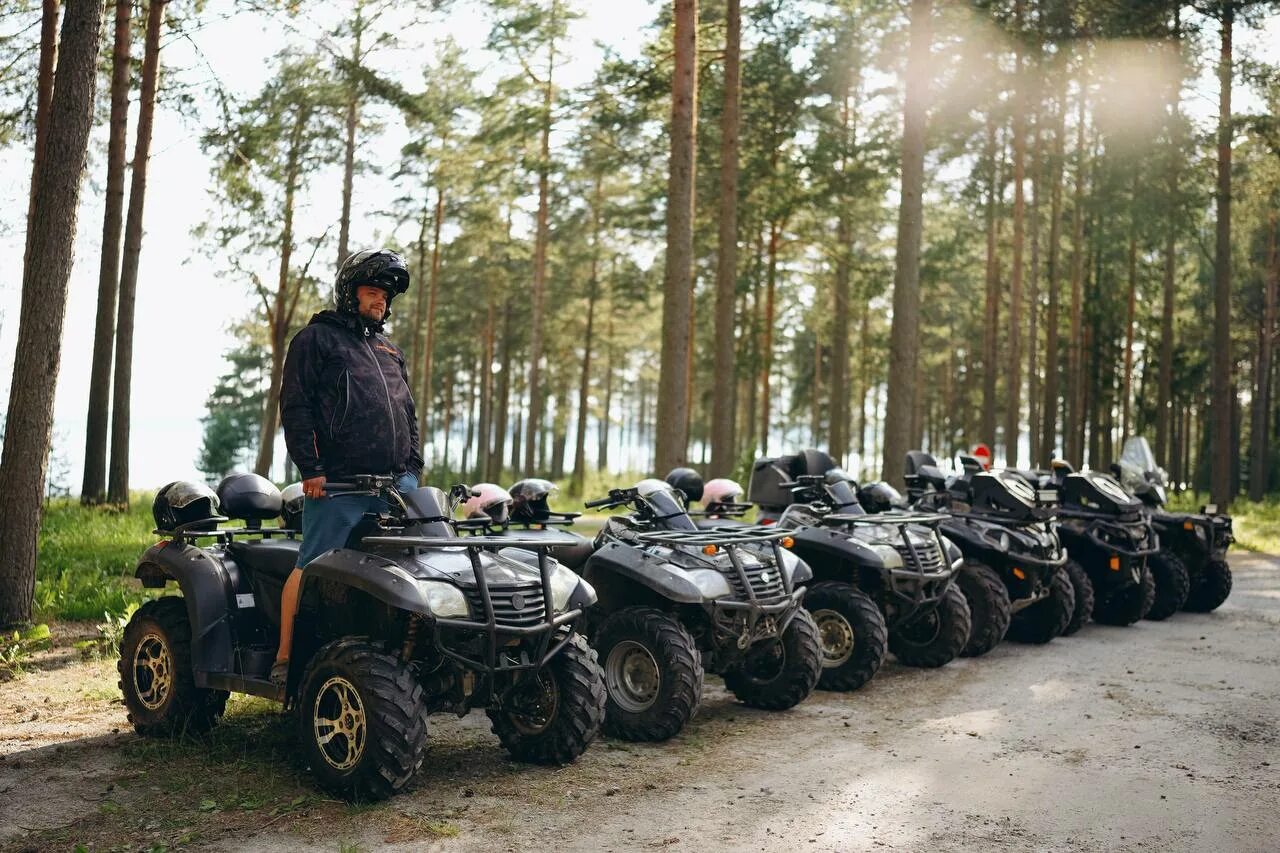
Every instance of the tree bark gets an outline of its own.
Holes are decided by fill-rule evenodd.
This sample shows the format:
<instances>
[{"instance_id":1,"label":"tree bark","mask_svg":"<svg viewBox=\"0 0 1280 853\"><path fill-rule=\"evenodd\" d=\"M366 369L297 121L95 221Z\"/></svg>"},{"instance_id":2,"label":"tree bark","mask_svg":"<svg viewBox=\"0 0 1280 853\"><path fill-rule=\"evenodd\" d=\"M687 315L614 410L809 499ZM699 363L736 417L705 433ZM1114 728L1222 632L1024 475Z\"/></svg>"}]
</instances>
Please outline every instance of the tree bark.
<instances>
[{"instance_id":1,"label":"tree bark","mask_svg":"<svg viewBox=\"0 0 1280 853\"><path fill-rule=\"evenodd\" d=\"M358 83L354 76L361 63L361 44L364 26L363 11L364 2L355 2L353 32L352 68L348 71L349 75L345 119L345 143L342 200L336 269L341 267L349 253L350 214L353 189L354 165L358 119L359 94Z\"/></svg>"},{"instance_id":2,"label":"tree bark","mask_svg":"<svg viewBox=\"0 0 1280 853\"><path fill-rule=\"evenodd\" d=\"M1031 156L1031 200L1029 206L1030 255L1027 308L1028 318L1027 357L1027 395L1029 450L1029 464L1034 466L1041 455L1039 345L1040 299L1040 218L1043 178L1043 113L1037 106L1034 111ZM1037 81L1040 70L1038 62L1036 67ZM1034 99L1038 106L1040 99L1037 94ZM1037 82L1036 93L1042 89Z\"/></svg>"},{"instance_id":3,"label":"tree bark","mask_svg":"<svg viewBox=\"0 0 1280 853\"><path fill-rule=\"evenodd\" d=\"M1047 262L1048 302L1045 337L1045 381L1042 416L1040 465L1047 468L1055 455L1059 405L1059 299L1061 287L1060 254L1061 210L1064 173L1067 101L1064 72L1057 113L1052 160L1049 239Z\"/></svg>"},{"instance_id":4,"label":"tree bark","mask_svg":"<svg viewBox=\"0 0 1280 853\"><path fill-rule=\"evenodd\" d=\"M605 348L606 361L604 370L605 382L601 412L598 423L598 447L597 470L607 471L609 466L609 441L614 371L613 359L614 307L611 300L609 306Z\"/></svg>"},{"instance_id":5,"label":"tree bark","mask_svg":"<svg viewBox=\"0 0 1280 853\"><path fill-rule=\"evenodd\" d=\"M737 270L738 142L740 114L740 35L741 23L740 0L726 0L726 38L724 76L724 103L721 122L720 177L718 251L716 273L714 390L712 412L710 477L725 477L731 473L735 462L734 445L736 372L735 309Z\"/></svg>"},{"instance_id":6,"label":"tree bark","mask_svg":"<svg viewBox=\"0 0 1280 853\"><path fill-rule=\"evenodd\" d=\"M424 442L429 440L429 430L432 426L428 415L432 405L432 381L434 346L434 330L441 263L441 229L445 206L445 193L438 166L436 172L437 191L433 227L430 274L428 282L427 309L424 331L423 356L421 382L421 395L418 399L417 412L419 423L419 434Z\"/></svg>"},{"instance_id":7,"label":"tree bark","mask_svg":"<svg viewBox=\"0 0 1280 853\"><path fill-rule=\"evenodd\" d=\"M0 627L31 620L46 470L52 435L53 413L70 274L72 270L79 195L92 119L103 4L97 0L67 0L61 31L61 57L47 113L48 121L43 154L33 178L32 198L36 201L31 210L22 285L21 310L0 472L5 487L0 498Z\"/></svg>"},{"instance_id":8,"label":"tree bark","mask_svg":"<svg viewBox=\"0 0 1280 853\"><path fill-rule=\"evenodd\" d=\"M1277 303L1280 299L1280 251L1277 246L1277 213L1273 208L1268 215L1265 268L1263 286L1263 312L1259 328L1255 388L1252 402L1249 495L1252 501L1261 501L1267 492L1270 455L1269 439L1270 435L1269 420L1271 405L1271 380L1273 348L1277 333Z\"/></svg>"},{"instance_id":9,"label":"tree bark","mask_svg":"<svg viewBox=\"0 0 1280 853\"><path fill-rule=\"evenodd\" d=\"M1026 116L1023 75L1023 56L1021 36L1023 0L1016 0L1015 5L1015 72L1012 121L1013 181L1014 194L1012 224L1012 254L1009 301L1007 390L1007 403L1004 433L1006 464L1017 465L1019 454L1020 414L1022 375L1021 352L1021 338L1023 283L1023 261L1025 234Z\"/></svg>"},{"instance_id":10,"label":"tree bark","mask_svg":"<svg viewBox=\"0 0 1280 853\"><path fill-rule=\"evenodd\" d=\"M1222 7L1220 53L1218 72L1220 90L1217 141L1216 239L1212 376L1212 407L1210 500L1223 512L1228 511L1233 495L1232 485L1234 460L1231 452L1232 416L1233 404L1231 382L1231 205L1232 109L1231 105L1232 65L1232 35L1235 8L1234 0L1228 0Z\"/></svg>"},{"instance_id":11,"label":"tree bark","mask_svg":"<svg viewBox=\"0 0 1280 853\"><path fill-rule=\"evenodd\" d=\"M508 425L511 392L512 346L512 310L510 297L503 306L503 326L501 362L498 383L499 387L496 420L494 427L494 443L487 479L495 482L501 477L505 459L506 436Z\"/></svg>"},{"instance_id":12,"label":"tree bark","mask_svg":"<svg viewBox=\"0 0 1280 853\"><path fill-rule=\"evenodd\" d=\"M1083 404L1084 386L1082 374L1083 356L1081 343L1082 321L1082 292L1085 257L1084 234L1084 196L1086 157L1085 120L1086 94L1083 70L1080 77L1081 89L1077 115L1076 144L1076 169L1073 202L1073 227L1069 348L1068 371L1067 417L1064 424L1064 441L1067 460L1077 466L1082 463L1083 448L1080 438L1082 433L1084 409Z\"/></svg>"},{"instance_id":13,"label":"tree bark","mask_svg":"<svg viewBox=\"0 0 1280 853\"><path fill-rule=\"evenodd\" d=\"M123 217L127 135L127 123L130 82L131 18L132 0L116 0L105 204L94 341L93 345L86 429L85 458L80 501L85 504L98 504L105 500L111 378Z\"/></svg>"},{"instance_id":14,"label":"tree bark","mask_svg":"<svg viewBox=\"0 0 1280 853\"><path fill-rule=\"evenodd\" d=\"M602 203L601 176L596 175L592 208L592 249L588 287L586 319L578 400L578 419L575 442L573 474L570 485L570 494L576 497L582 496L586 467L585 452L589 415L590 378L595 312L599 286L600 224L600 210Z\"/></svg>"},{"instance_id":15,"label":"tree bark","mask_svg":"<svg viewBox=\"0 0 1280 853\"><path fill-rule=\"evenodd\" d=\"M530 327L530 350L527 381L529 402L526 426L527 436L525 454L526 473L533 470L543 418L543 396L541 386L541 361L543 353L543 329L544 297L549 235L549 210L550 135L552 126L553 80L556 56L556 43L553 36L548 45L547 75L543 89L542 119L538 173L538 207L536 221ZM556 0L552 0L551 9L553 30L558 7Z\"/></svg>"},{"instance_id":16,"label":"tree bark","mask_svg":"<svg viewBox=\"0 0 1280 853\"><path fill-rule=\"evenodd\" d=\"M996 438L998 325L999 303L999 271L997 255L998 217L998 199L1002 201L1002 176L997 165L997 131L994 117L988 113L986 151L989 162L989 184L985 217L986 223L985 307L983 329L983 399L979 440L994 451Z\"/></svg>"},{"instance_id":17,"label":"tree bark","mask_svg":"<svg viewBox=\"0 0 1280 853\"><path fill-rule=\"evenodd\" d=\"M1131 408L1133 365L1133 351L1135 327L1137 276L1137 173L1135 168L1132 184L1130 227L1128 246L1128 285L1125 330L1125 347L1123 357L1122 397L1121 438L1122 443L1133 431L1131 420Z\"/></svg>"},{"instance_id":18,"label":"tree bark","mask_svg":"<svg viewBox=\"0 0 1280 853\"><path fill-rule=\"evenodd\" d=\"M495 352L495 306L491 295L486 294L486 308L481 359L479 367L479 421L477 433L476 448L475 480L487 479L490 466L490 456L493 406L492 379L492 368Z\"/></svg>"},{"instance_id":19,"label":"tree bark","mask_svg":"<svg viewBox=\"0 0 1280 853\"><path fill-rule=\"evenodd\" d=\"M1181 81L1177 79L1169 90L1169 127L1165 222L1164 262L1159 357L1159 377L1157 394L1155 455L1158 463L1176 468L1176 451L1170 448L1174 421L1172 384L1176 256L1180 204L1178 194L1180 163L1181 156L1178 147L1180 117L1179 104ZM1182 36L1180 13L1174 9L1173 42L1181 60Z\"/></svg>"},{"instance_id":20,"label":"tree bark","mask_svg":"<svg viewBox=\"0 0 1280 853\"><path fill-rule=\"evenodd\" d=\"M43 163L47 143L51 103L54 88L58 46L57 40L60 9L59 0L43 0L42 8L40 49L38 63L32 174L27 219L27 230L24 254L24 267L29 257L36 203L36 177Z\"/></svg>"},{"instance_id":21,"label":"tree bark","mask_svg":"<svg viewBox=\"0 0 1280 853\"><path fill-rule=\"evenodd\" d=\"M148 163L159 70L160 34L164 19L165 0L150 0L146 25L137 133L133 159L129 201L124 236L124 250L120 277L112 403L112 426L108 494L108 501L118 505L128 505L129 451L134 314L143 230L143 217Z\"/></svg>"},{"instance_id":22,"label":"tree bark","mask_svg":"<svg viewBox=\"0 0 1280 853\"><path fill-rule=\"evenodd\" d=\"M772 399L770 389L773 358L773 342L774 320L776 313L776 289L778 248L780 240L781 226L776 222L771 222L767 252L767 268L765 288L765 300L760 361L760 387L761 391L760 412L760 453L768 454L768 440L770 428Z\"/></svg>"},{"instance_id":23,"label":"tree bark","mask_svg":"<svg viewBox=\"0 0 1280 853\"><path fill-rule=\"evenodd\" d=\"M922 232L922 201L930 46L932 34L932 0L912 0L910 15L910 47L906 75L902 153L901 198L899 214L890 349L889 375L895 380L889 383L886 411L884 452L881 477L898 486L902 486L902 462L907 451L919 445L918 426L913 415L918 369L920 297L920 259Z\"/></svg>"},{"instance_id":24,"label":"tree bark","mask_svg":"<svg viewBox=\"0 0 1280 853\"><path fill-rule=\"evenodd\" d=\"M656 437L654 470L660 474L686 464L688 437L687 359L690 322L687 310L692 283L695 144L697 81L697 0L675 0L675 67L672 79L671 141L666 224L666 252L663 294L662 339L657 412L658 430Z\"/></svg>"}]
</instances>

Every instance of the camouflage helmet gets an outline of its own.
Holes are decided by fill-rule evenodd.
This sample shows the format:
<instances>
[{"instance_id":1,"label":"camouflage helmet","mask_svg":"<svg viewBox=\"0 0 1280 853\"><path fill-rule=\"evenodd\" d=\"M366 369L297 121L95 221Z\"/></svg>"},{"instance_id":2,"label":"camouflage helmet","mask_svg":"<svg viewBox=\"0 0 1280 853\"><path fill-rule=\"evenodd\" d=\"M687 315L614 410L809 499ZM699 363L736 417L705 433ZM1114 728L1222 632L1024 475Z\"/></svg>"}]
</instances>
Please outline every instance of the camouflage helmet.
<instances>
[{"instance_id":1,"label":"camouflage helmet","mask_svg":"<svg viewBox=\"0 0 1280 853\"><path fill-rule=\"evenodd\" d=\"M410 275L404 258L398 253L388 249L364 250L352 254L341 264L336 277L334 291L334 308L341 313L358 314L357 288L362 285L382 287L387 293L387 310L383 320L390 316L391 301L394 297L407 291L410 283Z\"/></svg>"}]
</instances>

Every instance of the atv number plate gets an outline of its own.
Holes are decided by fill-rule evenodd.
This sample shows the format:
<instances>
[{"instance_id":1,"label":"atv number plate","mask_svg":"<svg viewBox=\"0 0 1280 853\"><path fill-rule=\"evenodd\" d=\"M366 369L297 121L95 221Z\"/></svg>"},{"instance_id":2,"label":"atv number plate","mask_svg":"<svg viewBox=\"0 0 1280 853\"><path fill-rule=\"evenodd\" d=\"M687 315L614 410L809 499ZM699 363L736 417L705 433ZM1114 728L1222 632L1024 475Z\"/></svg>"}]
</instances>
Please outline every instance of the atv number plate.
<instances>
[{"instance_id":1,"label":"atv number plate","mask_svg":"<svg viewBox=\"0 0 1280 853\"><path fill-rule=\"evenodd\" d=\"M240 609L251 608L255 607L256 603L252 592L247 594L237 594L236 599L237 607Z\"/></svg>"}]
</instances>

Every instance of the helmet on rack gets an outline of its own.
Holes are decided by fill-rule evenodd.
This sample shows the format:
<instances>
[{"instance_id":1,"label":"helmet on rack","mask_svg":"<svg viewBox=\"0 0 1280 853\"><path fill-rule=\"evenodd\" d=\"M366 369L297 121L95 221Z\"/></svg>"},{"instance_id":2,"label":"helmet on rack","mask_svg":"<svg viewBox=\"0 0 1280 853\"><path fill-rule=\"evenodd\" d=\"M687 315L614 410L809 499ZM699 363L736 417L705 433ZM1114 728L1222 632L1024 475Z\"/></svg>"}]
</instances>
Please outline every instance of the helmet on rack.
<instances>
[{"instance_id":1,"label":"helmet on rack","mask_svg":"<svg viewBox=\"0 0 1280 853\"><path fill-rule=\"evenodd\" d=\"M552 513L549 504L549 497L558 490L554 484L545 479L531 478L517 482L509 490L512 499L511 516L512 521L539 523L549 518Z\"/></svg>"},{"instance_id":2,"label":"helmet on rack","mask_svg":"<svg viewBox=\"0 0 1280 853\"><path fill-rule=\"evenodd\" d=\"M174 481L161 488L153 501L153 516L157 529L164 531L173 531L181 525L204 521L204 524L193 525L192 530L214 530L221 517L219 513L219 498L206 484L186 481Z\"/></svg>"},{"instance_id":3,"label":"helmet on rack","mask_svg":"<svg viewBox=\"0 0 1280 853\"><path fill-rule=\"evenodd\" d=\"M667 483L684 494L686 503L694 503L702 500L704 495L704 485L701 476L691 468L683 467L678 467L669 472L665 479Z\"/></svg>"},{"instance_id":4,"label":"helmet on rack","mask_svg":"<svg viewBox=\"0 0 1280 853\"><path fill-rule=\"evenodd\" d=\"M705 484L703 491L703 498L705 506L709 509L715 505L741 502L744 491L740 484L727 478L715 478Z\"/></svg>"},{"instance_id":5,"label":"helmet on rack","mask_svg":"<svg viewBox=\"0 0 1280 853\"><path fill-rule=\"evenodd\" d=\"M510 508L513 502L512 495L500 486L492 483L481 483L471 488L471 495L462 505L466 512L468 518L488 517L493 525L502 525L508 521Z\"/></svg>"},{"instance_id":6,"label":"helmet on rack","mask_svg":"<svg viewBox=\"0 0 1280 853\"><path fill-rule=\"evenodd\" d=\"M293 483L281 491L281 498L282 502L281 515L283 526L288 529L297 530L302 530L302 518L305 499L302 483Z\"/></svg>"}]
</instances>

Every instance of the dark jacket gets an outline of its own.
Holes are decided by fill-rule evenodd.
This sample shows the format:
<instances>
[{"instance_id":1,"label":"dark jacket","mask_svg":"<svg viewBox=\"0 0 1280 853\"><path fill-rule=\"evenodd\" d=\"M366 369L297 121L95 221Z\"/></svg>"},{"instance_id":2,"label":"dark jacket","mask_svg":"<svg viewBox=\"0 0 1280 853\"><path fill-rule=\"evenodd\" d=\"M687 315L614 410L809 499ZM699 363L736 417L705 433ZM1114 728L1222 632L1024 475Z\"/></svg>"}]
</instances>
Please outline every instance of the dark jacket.
<instances>
[{"instance_id":1,"label":"dark jacket","mask_svg":"<svg viewBox=\"0 0 1280 853\"><path fill-rule=\"evenodd\" d=\"M397 474L407 471L420 475L423 466L415 410L402 352L383 335L367 328L359 317L328 310L319 313L291 340L284 367L280 404L287 451L305 480L322 474L330 481L352 474Z\"/></svg>"}]
</instances>

